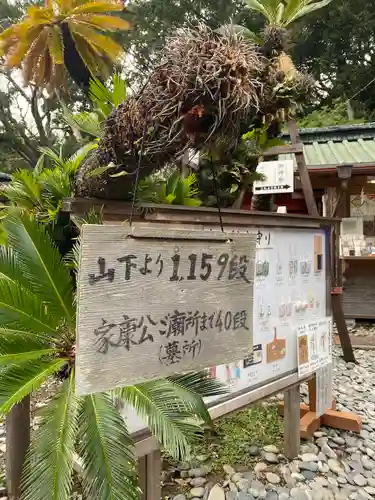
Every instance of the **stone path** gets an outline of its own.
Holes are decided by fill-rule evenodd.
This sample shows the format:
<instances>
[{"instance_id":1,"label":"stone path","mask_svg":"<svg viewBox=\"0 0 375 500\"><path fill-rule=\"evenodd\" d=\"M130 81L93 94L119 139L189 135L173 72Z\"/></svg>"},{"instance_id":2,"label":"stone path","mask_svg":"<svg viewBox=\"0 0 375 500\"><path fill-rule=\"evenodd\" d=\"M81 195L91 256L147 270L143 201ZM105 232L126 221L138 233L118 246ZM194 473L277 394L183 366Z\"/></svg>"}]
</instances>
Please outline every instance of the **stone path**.
<instances>
[{"instance_id":1,"label":"stone path","mask_svg":"<svg viewBox=\"0 0 375 500\"><path fill-rule=\"evenodd\" d=\"M299 500L362 500L375 498L375 360L373 351L355 350L358 364L344 363L340 357L341 352L334 347L334 392L339 410L356 412L362 417L364 425L360 435L324 428L315 433L313 442L302 442L298 460L289 461L272 445L259 449L254 445L248 450L257 458L257 463L252 470L235 469L229 464L225 465L220 478L215 477L215 486L211 480L209 469L204 464L191 470L187 464L182 464L177 482L189 488L189 493L175 496L173 500L199 499L206 500L251 500L255 499L280 500L294 499ZM307 396L307 387L302 387L302 396Z\"/></svg>"}]
</instances>

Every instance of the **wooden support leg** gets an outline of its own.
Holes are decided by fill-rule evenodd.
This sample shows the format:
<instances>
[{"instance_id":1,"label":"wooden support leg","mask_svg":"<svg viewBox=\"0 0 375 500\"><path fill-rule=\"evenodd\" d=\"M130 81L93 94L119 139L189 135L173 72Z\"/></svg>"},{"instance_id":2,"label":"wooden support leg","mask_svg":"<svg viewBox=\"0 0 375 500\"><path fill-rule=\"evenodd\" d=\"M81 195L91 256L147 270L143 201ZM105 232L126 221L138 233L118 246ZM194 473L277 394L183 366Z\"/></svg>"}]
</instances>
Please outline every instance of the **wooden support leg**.
<instances>
[{"instance_id":1,"label":"wooden support leg","mask_svg":"<svg viewBox=\"0 0 375 500\"><path fill-rule=\"evenodd\" d=\"M138 458L138 470L139 486L142 492L140 499L141 500L146 500L147 494L147 471L146 458L145 456Z\"/></svg>"},{"instance_id":2,"label":"wooden support leg","mask_svg":"<svg viewBox=\"0 0 375 500\"><path fill-rule=\"evenodd\" d=\"M291 410L292 404L287 390L285 394L284 403L279 403L279 414L284 415L285 440L286 456L289 458L295 458L287 454L289 443L287 446L287 429L292 426L298 427L299 435L298 439L310 439L315 431L322 425L338 429L346 430L354 432L360 432L362 428L362 422L359 416L350 412L342 412L336 411L336 402L332 401L332 408L325 411L322 416L318 416L316 412L316 378L315 376L308 382L309 390L309 406L304 404L298 405L298 409L293 414ZM298 417L297 424L294 419ZM289 410L286 409L289 405Z\"/></svg>"},{"instance_id":3,"label":"wooden support leg","mask_svg":"<svg viewBox=\"0 0 375 500\"><path fill-rule=\"evenodd\" d=\"M146 471L147 475L146 482L146 500L161 500L161 456L160 449L151 453L146 456Z\"/></svg>"},{"instance_id":4,"label":"wooden support leg","mask_svg":"<svg viewBox=\"0 0 375 500\"><path fill-rule=\"evenodd\" d=\"M294 459L299 455L300 447L300 386L298 385L284 392L284 398L284 438L285 456L290 459Z\"/></svg>"},{"instance_id":5,"label":"wooden support leg","mask_svg":"<svg viewBox=\"0 0 375 500\"><path fill-rule=\"evenodd\" d=\"M17 500L20 496L20 491L22 470L30 440L30 397L28 396L19 403L14 406L6 418L6 477L8 496L9 500Z\"/></svg>"},{"instance_id":6,"label":"wooden support leg","mask_svg":"<svg viewBox=\"0 0 375 500\"><path fill-rule=\"evenodd\" d=\"M356 362L347 326L345 319L342 302L342 296L332 294L332 308L333 318L336 324L338 333L340 340L341 345L343 352L343 357L346 362Z\"/></svg>"}]
</instances>

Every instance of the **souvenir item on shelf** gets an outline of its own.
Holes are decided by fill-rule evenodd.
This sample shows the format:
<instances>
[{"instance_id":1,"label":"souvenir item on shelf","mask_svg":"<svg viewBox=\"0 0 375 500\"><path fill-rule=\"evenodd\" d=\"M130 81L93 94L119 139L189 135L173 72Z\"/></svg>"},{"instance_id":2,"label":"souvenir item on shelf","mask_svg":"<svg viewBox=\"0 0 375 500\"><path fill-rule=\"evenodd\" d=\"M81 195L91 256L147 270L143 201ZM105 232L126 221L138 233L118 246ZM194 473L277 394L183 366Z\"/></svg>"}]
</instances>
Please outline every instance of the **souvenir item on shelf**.
<instances>
[{"instance_id":1,"label":"souvenir item on shelf","mask_svg":"<svg viewBox=\"0 0 375 500\"><path fill-rule=\"evenodd\" d=\"M280 360L284 358L286 354L286 340L284 339L278 339L277 336L277 332L275 327L274 330L274 338L272 342L268 343L266 347L267 349L267 363L269 363Z\"/></svg>"}]
</instances>

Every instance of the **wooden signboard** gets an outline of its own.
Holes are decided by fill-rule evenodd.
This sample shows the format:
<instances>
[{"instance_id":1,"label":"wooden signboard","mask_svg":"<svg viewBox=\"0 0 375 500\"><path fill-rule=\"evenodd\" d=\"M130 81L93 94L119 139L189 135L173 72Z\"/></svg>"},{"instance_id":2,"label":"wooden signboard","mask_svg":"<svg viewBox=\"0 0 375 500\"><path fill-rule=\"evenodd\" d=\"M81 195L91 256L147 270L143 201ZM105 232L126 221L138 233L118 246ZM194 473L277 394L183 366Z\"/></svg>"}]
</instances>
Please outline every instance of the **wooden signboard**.
<instances>
[{"instance_id":1,"label":"wooden signboard","mask_svg":"<svg viewBox=\"0 0 375 500\"><path fill-rule=\"evenodd\" d=\"M254 268L256 233L239 235L208 231L183 230L162 232L157 229L123 226L83 225L78 286L77 351L77 393L90 394L183 372L234 361L246 357L252 349Z\"/></svg>"}]
</instances>

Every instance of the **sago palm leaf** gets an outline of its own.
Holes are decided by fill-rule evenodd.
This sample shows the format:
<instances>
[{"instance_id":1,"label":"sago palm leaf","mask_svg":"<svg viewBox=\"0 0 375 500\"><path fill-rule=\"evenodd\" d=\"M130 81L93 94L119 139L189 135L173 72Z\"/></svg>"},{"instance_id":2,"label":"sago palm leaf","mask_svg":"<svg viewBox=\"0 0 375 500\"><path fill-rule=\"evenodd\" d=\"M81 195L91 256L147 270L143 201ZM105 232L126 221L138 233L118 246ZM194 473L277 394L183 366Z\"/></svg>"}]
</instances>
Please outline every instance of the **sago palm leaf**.
<instances>
[{"instance_id":1,"label":"sago palm leaf","mask_svg":"<svg viewBox=\"0 0 375 500\"><path fill-rule=\"evenodd\" d=\"M18 353L30 352L32 351L49 349L51 345L50 339L45 337L36 335L36 334L21 330L10 329L4 328L0 328L0 354L3 355Z\"/></svg>"},{"instance_id":2,"label":"sago palm leaf","mask_svg":"<svg viewBox=\"0 0 375 500\"><path fill-rule=\"evenodd\" d=\"M191 443L195 441L201 434L200 422L192 416L190 404L185 402L179 398L173 385L169 380L157 380L133 386L128 386L114 392L125 403L134 407L138 414L150 429L153 434L160 442L167 451L176 459L189 457Z\"/></svg>"},{"instance_id":3,"label":"sago palm leaf","mask_svg":"<svg viewBox=\"0 0 375 500\"><path fill-rule=\"evenodd\" d=\"M205 370L200 372L196 372L168 377L167 380L174 386L174 390L177 396L181 398L187 404L191 407L192 412L202 419L206 423L210 423L211 421L207 408L203 400L205 398L226 394L228 391L227 387L217 379L211 378Z\"/></svg>"},{"instance_id":4,"label":"sago palm leaf","mask_svg":"<svg viewBox=\"0 0 375 500\"><path fill-rule=\"evenodd\" d=\"M110 397L105 394L95 394L85 397L80 410L78 441L78 451L81 458L84 474L83 489L86 498L98 500L137 500L138 492L135 486L135 466L133 445L123 420Z\"/></svg>"},{"instance_id":5,"label":"sago palm leaf","mask_svg":"<svg viewBox=\"0 0 375 500\"><path fill-rule=\"evenodd\" d=\"M288 2L284 12L285 26L290 24L298 19L307 15L330 4L332 0L318 0L320 1L312 0L306 0L303 2L299 1L299 6L293 8L293 2Z\"/></svg>"},{"instance_id":6,"label":"sago palm leaf","mask_svg":"<svg viewBox=\"0 0 375 500\"><path fill-rule=\"evenodd\" d=\"M0 366L0 416L5 416L15 404L20 402L27 396L39 388L51 375L60 371L68 361L62 358L55 359L37 360L33 359L17 364L9 364L4 366Z\"/></svg>"},{"instance_id":7,"label":"sago palm leaf","mask_svg":"<svg viewBox=\"0 0 375 500\"><path fill-rule=\"evenodd\" d=\"M83 132L93 137L98 138L102 136L103 132L103 128L101 122L98 117L97 113L90 112L72 113L65 109L64 114L64 118L69 125L74 127Z\"/></svg>"},{"instance_id":8,"label":"sago palm leaf","mask_svg":"<svg viewBox=\"0 0 375 500\"><path fill-rule=\"evenodd\" d=\"M53 244L44 227L27 214L23 213L18 216L10 216L5 220L4 225L10 246L17 249L17 257L22 267L26 277L30 280L30 286L42 301L48 304L48 312L49 316L53 315L68 326L72 331L75 327L75 308L73 302L73 286L69 272L62 263L61 257L57 249Z\"/></svg>"},{"instance_id":9,"label":"sago palm leaf","mask_svg":"<svg viewBox=\"0 0 375 500\"><path fill-rule=\"evenodd\" d=\"M124 8L123 3L117 2L98 0L100 1L96 1L86 2L73 8L70 14L74 15L84 13L95 13L116 12L122 12Z\"/></svg>"},{"instance_id":10,"label":"sago palm leaf","mask_svg":"<svg viewBox=\"0 0 375 500\"><path fill-rule=\"evenodd\" d=\"M6 279L0 279L0 327L32 332L42 337L58 339L58 334L57 329L61 324L61 318L56 318L47 311L44 303L35 295L25 288L16 283Z\"/></svg>"},{"instance_id":11,"label":"sago palm leaf","mask_svg":"<svg viewBox=\"0 0 375 500\"><path fill-rule=\"evenodd\" d=\"M79 167L82 162L90 152L98 147L98 144L95 142L91 142L86 144L80 148L72 155L67 159L66 159L64 167L64 171L66 171L70 174L75 174Z\"/></svg>"},{"instance_id":12,"label":"sago palm leaf","mask_svg":"<svg viewBox=\"0 0 375 500\"><path fill-rule=\"evenodd\" d=\"M74 16L74 20L95 28L103 31L130 30L130 24L129 22L118 17L107 15L83 14L78 14Z\"/></svg>"},{"instance_id":13,"label":"sago palm leaf","mask_svg":"<svg viewBox=\"0 0 375 500\"><path fill-rule=\"evenodd\" d=\"M35 350L37 347L41 349L45 348L49 348L51 344L51 339L43 335L36 334L32 332L25 330L14 329L10 328L6 328L0 327L0 352L6 353L7 352L14 352L15 349L20 349L21 344L26 349L30 348Z\"/></svg>"},{"instance_id":14,"label":"sago palm leaf","mask_svg":"<svg viewBox=\"0 0 375 500\"><path fill-rule=\"evenodd\" d=\"M23 271L22 266L17 257L17 253L9 246L1 245L0 248L0 279L7 279L13 282L21 285L25 288L30 290L30 283Z\"/></svg>"},{"instance_id":15,"label":"sago palm leaf","mask_svg":"<svg viewBox=\"0 0 375 500\"><path fill-rule=\"evenodd\" d=\"M33 439L27 457L23 477L22 500L69 500L73 481L72 474L73 469L74 449L78 431L78 420L80 400L75 394L74 372L72 371L68 380L65 381L56 397L49 402L43 413L42 421Z\"/></svg>"}]
</instances>

